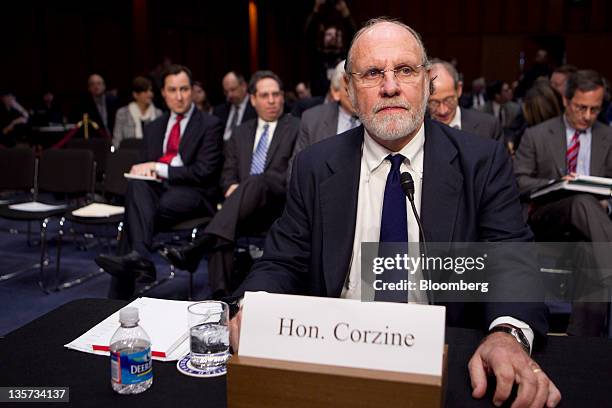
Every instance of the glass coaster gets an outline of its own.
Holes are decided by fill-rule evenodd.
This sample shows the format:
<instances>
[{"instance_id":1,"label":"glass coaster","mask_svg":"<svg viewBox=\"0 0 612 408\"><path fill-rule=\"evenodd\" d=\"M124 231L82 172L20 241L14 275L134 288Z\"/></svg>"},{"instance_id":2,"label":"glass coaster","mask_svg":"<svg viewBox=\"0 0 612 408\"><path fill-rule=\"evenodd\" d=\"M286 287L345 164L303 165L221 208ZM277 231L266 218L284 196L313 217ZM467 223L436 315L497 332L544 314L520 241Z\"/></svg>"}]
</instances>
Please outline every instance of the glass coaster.
<instances>
[{"instance_id":1,"label":"glass coaster","mask_svg":"<svg viewBox=\"0 0 612 408\"><path fill-rule=\"evenodd\" d=\"M190 353L189 353L179 360L176 365L179 372L185 375L201 378L205 378L221 376L227 374L227 366L206 369L202 369L194 367L191 363L190 358Z\"/></svg>"}]
</instances>

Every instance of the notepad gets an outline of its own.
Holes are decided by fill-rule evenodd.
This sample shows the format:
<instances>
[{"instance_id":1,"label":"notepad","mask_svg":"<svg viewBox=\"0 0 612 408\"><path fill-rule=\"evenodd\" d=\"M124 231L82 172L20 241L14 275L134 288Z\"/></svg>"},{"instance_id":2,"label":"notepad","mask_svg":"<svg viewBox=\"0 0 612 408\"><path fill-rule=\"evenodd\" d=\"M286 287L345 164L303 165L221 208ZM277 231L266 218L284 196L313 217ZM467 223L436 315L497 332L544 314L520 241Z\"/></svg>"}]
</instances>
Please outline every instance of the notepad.
<instances>
[{"instance_id":1,"label":"notepad","mask_svg":"<svg viewBox=\"0 0 612 408\"><path fill-rule=\"evenodd\" d=\"M129 173L124 173L124 177L128 179L142 180L147 181L160 182L161 184L161 179L154 177L143 176L131 174Z\"/></svg>"},{"instance_id":2,"label":"notepad","mask_svg":"<svg viewBox=\"0 0 612 408\"><path fill-rule=\"evenodd\" d=\"M561 180L555 181L533 192L530 196L531 199L541 198L549 195L556 194L587 193L593 194L602 198L609 198L612 194L612 179L608 178L591 176L586 176L578 175L575 180Z\"/></svg>"},{"instance_id":3,"label":"notepad","mask_svg":"<svg viewBox=\"0 0 612 408\"><path fill-rule=\"evenodd\" d=\"M160 299L140 297L125 307L137 307L139 311L140 324L150 337L151 341L152 357L157 360L166 361L176 361L189 352L188 327L188 318L187 307L195 302ZM64 346L68 348L89 353L108 355L111 337L119 327L119 311L117 311L76 339Z\"/></svg>"}]
</instances>

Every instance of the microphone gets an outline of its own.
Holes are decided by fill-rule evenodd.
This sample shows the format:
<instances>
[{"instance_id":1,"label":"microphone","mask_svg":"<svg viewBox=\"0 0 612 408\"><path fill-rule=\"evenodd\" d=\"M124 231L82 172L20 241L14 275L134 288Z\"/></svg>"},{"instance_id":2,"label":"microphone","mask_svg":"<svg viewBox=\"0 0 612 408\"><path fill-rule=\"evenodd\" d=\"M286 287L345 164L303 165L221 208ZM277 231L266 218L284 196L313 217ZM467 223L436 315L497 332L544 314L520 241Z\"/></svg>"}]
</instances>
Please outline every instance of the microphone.
<instances>
[{"instance_id":1,"label":"microphone","mask_svg":"<svg viewBox=\"0 0 612 408\"><path fill-rule=\"evenodd\" d=\"M400 182L402 189L409 200L411 205L412 210L418 225L419 231L420 241L423 246L423 254L426 260L427 258L427 246L421 221L415 206L414 201L414 191L415 193L414 180L409 172L403 172L400 176ZM430 299L430 304L434 304L433 297L433 293L428 292ZM432 280L428 269L424 269L427 274L427 279Z\"/></svg>"}]
</instances>

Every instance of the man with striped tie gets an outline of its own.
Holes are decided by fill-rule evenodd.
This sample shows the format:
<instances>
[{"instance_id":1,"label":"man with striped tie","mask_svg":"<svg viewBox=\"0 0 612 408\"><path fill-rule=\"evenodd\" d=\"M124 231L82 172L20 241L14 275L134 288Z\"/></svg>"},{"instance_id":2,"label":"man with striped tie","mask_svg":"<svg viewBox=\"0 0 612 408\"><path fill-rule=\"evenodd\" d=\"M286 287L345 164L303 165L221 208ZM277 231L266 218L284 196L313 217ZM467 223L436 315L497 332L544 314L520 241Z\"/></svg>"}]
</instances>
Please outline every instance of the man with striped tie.
<instances>
[{"instance_id":1,"label":"man with striped tie","mask_svg":"<svg viewBox=\"0 0 612 408\"><path fill-rule=\"evenodd\" d=\"M591 70L581 70L569 76L563 98L565 113L526 130L515 158L515 172L521 192L527 193L558 179L572 180L578 175L612 177L612 129L596 121L602 105L604 96L604 83L600 74ZM530 213L530 223L536 234L545 232L547 240L552 241L562 240L562 234L568 230L577 231L584 240L591 242L612 242L612 222L609 217L610 209L608 200L599 200L593 195L585 193L570 195L557 200L534 204ZM605 321L605 306L598 310L591 310L586 318L578 318L575 307L567 333L578 335L600 335ZM610 264L604 261L606 254L595 254L596 261L605 263L603 267L609 268ZM587 306L592 309L595 303Z\"/></svg>"},{"instance_id":2,"label":"man with striped tie","mask_svg":"<svg viewBox=\"0 0 612 408\"><path fill-rule=\"evenodd\" d=\"M299 129L299 119L288 114L283 116L284 97L282 80L272 71L259 71L254 73L249 83L250 102L257 113L257 118L248 121L236 128L225 149L225 161L221 179L221 185L225 198L223 206L206 228L203 235L194 243L181 248L168 247L161 250L162 255L179 269L195 270L204 254L208 253L209 284L215 299L227 296L239 282L233 282L234 241L239 237L250 234L265 232L283 210L285 202L288 163L292 153Z\"/></svg>"}]
</instances>

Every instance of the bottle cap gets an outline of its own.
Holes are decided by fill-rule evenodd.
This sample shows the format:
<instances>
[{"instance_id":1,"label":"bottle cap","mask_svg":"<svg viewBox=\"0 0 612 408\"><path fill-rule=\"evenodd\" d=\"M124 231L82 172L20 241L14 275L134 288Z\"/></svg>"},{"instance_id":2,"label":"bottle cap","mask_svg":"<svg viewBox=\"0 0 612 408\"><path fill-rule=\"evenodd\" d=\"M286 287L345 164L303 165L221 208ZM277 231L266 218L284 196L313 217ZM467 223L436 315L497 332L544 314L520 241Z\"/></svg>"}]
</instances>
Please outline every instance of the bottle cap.
<instances>
[{"instance_id":1,"label":"bottle cap","mask_svg":"<svg viewBox=\"0 0 612 408\"><path fill-rule=\"evenodd\" d=\"M138 308L134 307L126 307L120 310L119 320L121 324L137 324L139 321L139 317Z\"/></svg>"}]
</instances>

